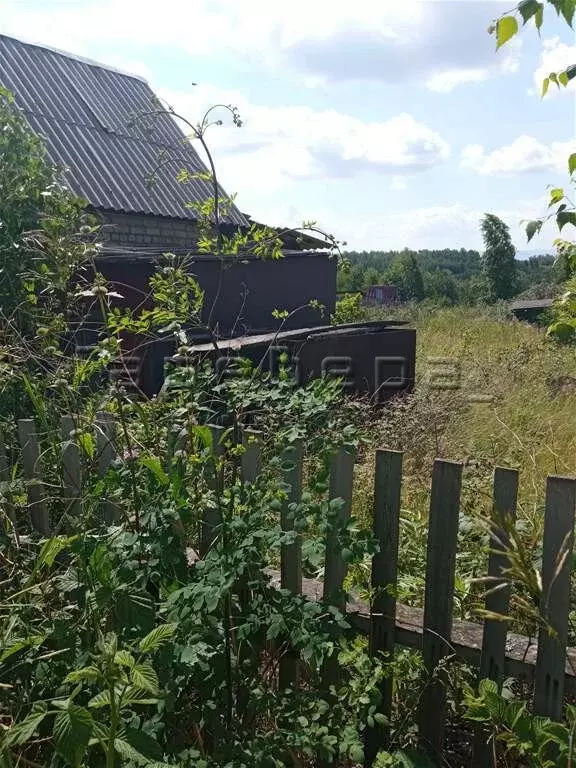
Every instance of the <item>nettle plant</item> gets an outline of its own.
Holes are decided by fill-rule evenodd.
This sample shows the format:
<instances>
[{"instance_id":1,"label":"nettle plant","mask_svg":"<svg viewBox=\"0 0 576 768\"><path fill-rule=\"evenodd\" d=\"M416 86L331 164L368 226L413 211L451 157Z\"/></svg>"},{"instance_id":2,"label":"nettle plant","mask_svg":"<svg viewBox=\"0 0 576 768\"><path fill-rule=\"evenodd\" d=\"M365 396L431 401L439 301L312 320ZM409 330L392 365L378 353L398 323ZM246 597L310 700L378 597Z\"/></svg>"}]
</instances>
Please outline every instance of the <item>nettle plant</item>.
<instances>
[{"instance_id":1,"label":"nettle plant","mask_svg":"<svg viewBox=\"0 0 576 768\"><path fill-rule=\"evenodd\" d=\"M343 526L338 515L342 500L328 498L329 463L336 450L353 447L360 439L358 411L342 398L338 381L320 380L298 388L284 364L277 375L264 375L244 360L236 377L221 379L204 365L173 366L163 395L150 400L134 397L106 379L111 362L122 352L125 333L136 334L146 342L160 335L173 337L181 353L190 346L189 326L201 324L202 292L185 263L167 255L152 277L147 308L128 310L97 269L98 227L82 219L82 205L52 179L50 191L59 202L58 228L41 205L48 169L39 146L6 100L1 119L16 122L20 137L7 152L25 174L30 153L18 151L33 141L40 170L19 202L32 213L14 226L9 247L34 249L10 277L17 301L2 314L0 382L2 425L12 472L1 474L0 481L0 766L183 766L300 766L319 760L349 765L362 759L363 730L378 721L379 683L388 670L384 662L371 659L364 644L354 640L344 615L337 609L276 588L271 576L284 546L303 536L303 572L318 576L326 535L334 531L349 563L359 563L374 549L371 537L353 518ZM14 420L34 416L39 427L46 506L54 535L43 539L30 528L28 494L34 483L21 477ZM59 460L66 440L57 435L62 415L72 416L82 469L82 486L72 515L63 496L66 483ZM234 255L265 246L255 235L223 233L218 226L219 200L204 210L203 247ZM307 458L305 491L288 509L295 530L281 530L280 510L288 504L290 489L285 480L296 446ZM114 461L102 476L93 417L103 410L115 417ZM76 333L97 310L99 338L85 359L69 352ZM260 470L250 483L242 478L247 429L260 448ZM279 667L287 653L301 657L301 687L279 684ZM325 682L326 662L339 657L340 677L329 686ZM207 511L218 515L207 537ZM36 228L47 234L30 242L28 231ZM271 255L279 247L274 233ZM22 175L13 174L18 190Z\"/></svg>"},{"instance_id":2,"label":"nettle plant","mask_svg":"<svg viewBox=\"0 0 576 768\"><path fill-rule=\"evenodd\" d=\"M562 341L576 341L576 243L572 240L563 238L562 234L566 226L576 227L576 206L572 197L564 188L554 187L549 190L549 213L543 217L526 222L526 231L528 242L539 233L545 223L554 218L561 236L554 241L559 257L573 274L566 285L566 292L555 306L555 318L549 328L550 335ZM572 28L576 9L576 0L522 0L514 9L491 24L488 31L496 37L498 50L512 39L519 31L520 23L525 25L532 21L539 34L544 22L545 10L552 10ZM576 61L561 72L550 72L543 81L541 94L543 99L552 85L559 89L566 88L576 76ZM576 152L568 156L566 168L570 178L569 183L573 186L576 180Z\"/></svg>"}]
</instances>

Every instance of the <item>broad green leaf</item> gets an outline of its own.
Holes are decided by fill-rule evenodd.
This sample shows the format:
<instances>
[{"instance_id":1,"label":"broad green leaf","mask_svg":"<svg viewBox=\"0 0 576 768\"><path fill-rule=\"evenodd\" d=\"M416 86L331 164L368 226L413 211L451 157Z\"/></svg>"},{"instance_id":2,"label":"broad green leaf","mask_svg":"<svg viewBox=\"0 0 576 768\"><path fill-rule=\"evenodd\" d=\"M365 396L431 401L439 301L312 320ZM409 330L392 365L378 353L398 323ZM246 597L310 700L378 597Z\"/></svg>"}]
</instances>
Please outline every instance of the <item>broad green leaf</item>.
<instances>
[{"instance_id":1,"label":"broad green leaf","mask_svg":"<svg viewBox=\"0 0 576 768\"><path fill-rule=\"evenodd\" d=\"M198 437L204 448L211 450L213 443L213 439L212 432L208 426L202 425L196 425L192 427L192 433Z\"/></svg>"},{"instance_id":2,"label":"broad green leaf","mask_svg":"<svg viewBox=\"0 0 576 768\"><path fill-rule=\"evenodd\" d=\"M556 83L554 84L558 85L558 78L557 73L553 72L551 72L548 77L550 81Z\"/></svg>"},{"instance_id":3,"label":"broad green leaf","mask_svg":"<svg viewBox=\"0 0 576 768\"><path fill-rule=\"evenodd\" d=\"M74 670L67 675L64 682L70 682L74 683L86 680L89 681L96 681L99 677L99 672L97 668L93 666L89 666L81 669Z\"/></svg>"},{"instance_id":4,"label":"broad green leaf","mask_svg":"<svg viewBox=\"0 0 576 768\"><path fill-rule=\"evenodd\" d=\"M563 210L556 215L557 224L561 232L565 224L570 224L576 227L576 212Z\"/></svg>"},{"instance_id":5,"label":"broad green leaf","mask_svg":"<svg viewBox=\"0 0 576 768\"><path fill-rule=\"evenodd\" d=\"M496 26L497 50L500 48L513 37L518 33L518 22L514 16L504 16L497 21Z\"/></svg>"},{"instance_id":6,"label":"broad green leaf","mask_svg":"<svg viewBox=\"0 0 576 768\"><path fill-rule=\"evenodd\" d=\"M553 188L550 192L550 198L549 207L558 203L564 198L564 190L561 188Z\"/></svg>"},{"instance_id":7,"label":"broad green leaf","mask_svg":"<svg viewBox=\"0 0 576 768\"><path fill-rule=\"evenodd\" d=\"M47 637L43 635L35 635L24 639L20 639L16 641L10 646L4 649L0 657L0 664L8 658L13 655L26 648L40 646Z\"/></svg>"},{"instance_id":8,"label":"broad green leaf","mask_svg":"<svg viewBox=\"0 0 576 768\"><path fill-rule=\"evenodd\" d=\"M522 16L524 24L525 24L540 11L543 9L543 4L537 0L523 0L518 6L518 10Z\"/></svg>"},{"instance_id":9,"label":"broad green leaf","mask_svg":"<svg viewBox=\"0 0 576 768\"><path fill-rule=\"evenodd\" d=\"M133 656L126 650L119 650L115 655L114 660L118 665L130 668L134 667L136 662Z\"/></svg>"},{"instance_id":10,"label":"broad green leaf","mask_svg":"<svg viewBox=\"0 0 576 768\"><path fill-rule=\"evenodd\" d=\"M44 542L37 559L32 573L31 580L35 577L39 570L45 566L49 568L53 565L54 561L58 554L69 547L79 536L65 537L67 536L56 536Z\"/></svg>"},{"instance_id":11,"label":"broad green leaf","mask_svg":"<svg viewBox=\"0 0 576 768\"><path fill-rule=\"evenodd\" d=\"M82 759L86 751L93 729L93 720L89 710L71 703L68 708L56 716L53 729L53 736L57 752L76 768L81 765Z\"/></svg>"},{"instance_id":12,"label":"broad green leaf","mask_svg":"<svg viewBox=\"0 0 576 768\"><path fill-rule=\"evenodd\" d=\"M139 642L139 647L142 652L152 652L162 647L175 633L177 626L174 622L156 627Z\"/></svg>"},{"instance_id":13,"label":"broad green leaf","mask_svg":"<svg viewBox=\"0 0 576 768\"><path fill-rule=\"evenodd\" d=\"M527 241L530 242L535 235L539 232L542 226L542 222L538 220L533 220L528 222L526 226Z\"/></svg>"},{"instance_id":14,"label":"broad green leaf","mask_svg":"<svg viewBox=\"0 0 576 768\"><path fill-rule=\"evenodd\" d=\"M163 752L162 748L158 742L144 731L129 727L126 727L123 731L122 736L125 741L141 755L150 760L156 762L162 762L163 758Z\"/></svg>"},{"instance_id":15,"label":"broad green leaf","mask_svg":"<svg viewBox=\"0 0 576 768\"><path fill-rule=\"evenodd\" d=\"M139 705L149 705L156 704L161 700L156 697L144 696L141 688L131 685L130 684L122 694L122 706Z\"/></svg>"},{"instance_id":16,"label":"broad green leaf","mask_svg":"<svg viewBox=\"0 0 576 768\"><path fill-rule=\"evenodd\" d=\"M135 687L147 692L157 695L159 692L159 686L157 674L150 664L138 664L131 669L131 679L132 683Z\"/></svg>"},{"instance_id":17,"label":"broad green leaf","mask_svg":"<svg viewBox=\"0 0 576 768\"><path fill-rule=\"evenodd\" d=\"M110 695L109 691L105 690L100 692L93 697L88 703L88 707L96 709L105 707L110 705Z\"/></svg>"},{"instance_id":18,"label":"broad green leaf","mask_svg":"<svg viewBox=\"0 0 576 768\"><path fill-rule=\"evenodd\" d=\"M562 15L569 26L572 27L573 20L576 8L576 3L572 0L561 0L557 6L558 13Z\"/></svg>"},{"instance_id":19,"label":"broad green leaf","mask_svg":"<svg viewBox=\"0 0 576 768\"><path fill-rule=\"evenodd\" d=\"M547 76L543 81L542 86L541 97L543 98L545 97L547 93L549 88L550 80Z\"/></svg>"},{"instance_id":20,"label":"broad green leaf","mask_svg":"<svg viewBox=\"0 0 576 768\"><path fill-rule=\"evenodd\" d=\"M541 6L536 13L534 18L535 20L535 24L538 31L539 33L542 26L543 22L544 7L542 3L539 5Z\"/></svg>"},{"instance_id":21,"label":"broad green leaf","mask_svg":"<svg viewBox=\"0 0 576 768\"><path fill-rule=\"evenodd\" d=\"M115 748L120 757L137 765L141 766L145 766L149 765L151 761L135 749L125 740L118 738L114 741Z\"/></svg>"},{"instance_id":22,"label":"broad green leaf","mask_svg":"<svg viewBox=\"0 0 576 768\"><path fill-rule=\"evenodd\" d=\"M576 153L572 153L569 157L568 162L569 174L572 175L576 170Z\"/></svg>"},{"instance_id":23,"label":"broad green leaf","mask_svg":"<svg viewBox=\"0 0 576 768\"><path fill-rule=\"evenodd\" d=\"M78 442L83 451L87 457L91 460L95 457L96 445L94 437L91 432L81 432L77 437Z\"/></svg>"},{"instance_id":24,"label":"broad green leaf","mask_svg":"<svg viewBox=\"0 0 576 768\"><path fill-rule=\"evenodd\" d=\"M168 476L164 470L158 458L149 455L140 457L140 464L148 468L162 485L168 485L170 481Z\"/></svg>"},{"instance_id":25,"label":"broad green leaf","mask_svg":"<svg viewBox=\"0 0 576 768\"><path fill-rule=\"evenodd\" d=\"M496 682L490 679L486 678L481 680L479 684L479 692L480 696L484 696L484 695L489 693L498 694L498 686Z\"/></svg>"},{"instance_id":26,"label":"broad green leaf","mask_svg":"<svg viewBox=\"0 0 576 768\"><path fill-rule=\"evenodd\" d=\"M565 88L568 84L569 80L568 75L566 71L565 71L558 73L558 80L560 84Z\"/></svg>"},{"instance_id":27,"label":"broad green leaf","mask_svg":"<svg viewBox=\"0 0 576 768\"><path fill-rule=\"evenodd\" d=\"M546 334L556 338L562 341L567 341L573 339L576 335L576 327L572 322L566 321L558 321L549 326Z\"/></svg>"},{"instance_id":28,"label":"broad green leaf","mask_svg":"<svg viewBox=\"0 0 576 768\"><path fill-rule=\"evenodd\" d=\"M29 715L21 721L13 725L4 735L3 741L8 746L16 746L24 744L31 739L38 727L45 717L47 713L47 708L45 704L36 704L33 708Z\"/></svg>"}]
</instances>

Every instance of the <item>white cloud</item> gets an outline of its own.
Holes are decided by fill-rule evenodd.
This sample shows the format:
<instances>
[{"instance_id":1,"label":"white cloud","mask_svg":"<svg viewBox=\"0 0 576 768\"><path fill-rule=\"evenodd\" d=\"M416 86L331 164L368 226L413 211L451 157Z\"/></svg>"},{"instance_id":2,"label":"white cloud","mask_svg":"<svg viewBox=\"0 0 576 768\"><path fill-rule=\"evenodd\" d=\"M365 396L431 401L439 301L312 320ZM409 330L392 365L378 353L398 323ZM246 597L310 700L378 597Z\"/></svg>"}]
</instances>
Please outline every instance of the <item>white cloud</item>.
<instances>
[{"instance_id":1,"label":"white cloud","mask_svg":"<svg viewBox=\"0 0 576 768\"><path fill-rule=\"evenodd\" d=\"M576 45L568 45L560 41L558 37L544 40L542 48L540 64L534 74L534 88L539 97L542 91L542 84L544 79L549 76L552 72L557 73L576 63ZM551 82L548 94L551 96L564 92L570 93L573 99L576 80L572 80L568 84L566 88L562 87L559 89Z\"/></svg>"},{"instance_id":2,"label":"white cloud","mask_svg":"<svg viewBox=\"0 0 576 768\"><path fill-rule=\"evenodd\" d=\"M402 176L394 176L390 185L390 189L394 191L402 191L408 188L408 182L406 178Z\"/></svg>"},{"instance_id":3,"label":"white cloud","mask_svg":"<svg viewBox=\"0 0 576 768\"><path fill-rule=\"evenodd\" d=\"M17 2L3 9L0 31L25 37L80 53L88 53L91 47L124 43L181 49L192 55L208 55L217 50L235 53L261 65L274 66L296 73L308 86L328 81L429 82L435 91L445 92L462 83L476 82L493 74L514 69L518 48L510 47L499 55L494 54L493 40L486 32L487 23L507 8L507 3L499 0L384 0L292 0L289 4L264 0L165 0L159 4L141 0L89 0L85 3L47 4L45 8L21 8Z\"/></svg>"},{"instance_id":4,"label":"white cloud","mask_svg":"<svg viewBox=\"0 0 576 768\"><path fill-rule=\"evenodd\" d=\"M475 82L481 82L485 80L489 77L489 73L487 69L455 69L438 73L429 78L426 83L427 87L431 90L440 93L449 93L460 84Z\"/></svg>"},{"instance_id":5,"label":"white cloud","mask_svg":"<svg viewBox=\"0 0 576 768\"><path fill-rule=\"evenodd\" d=\"M349 245L358 249L400 249L407 247L415 249L428 248L470 248L483 250L480 223L485 210L458 203L452 205L426 206L404 211L393 212L377 218L371 218L355 222ZM540 235L528 247L523 221L543 215L546 210L546 200L540 198L533 200L514 200L509 208L491 211L508 223L514 244L520 250L531 248L550 249L554 238L557 234L553 222L547 224Z\"/></svg>"},{"instance_id":6,"label":"white cloud","mask_svg":"<svg viewBox=\"0 0 576 768\"><path fill-rule=\"evenodd\" d=\"M331 109L321 111L305 106L271 107L250 103L241 93L200 86L188 94L176 93L165 94L166 100L179 112L195 123L210 104L233 104L238 108L245 125L240 129L231 126L231 121L224 110L214 118L222 116L225 126L211 128L207 135L209 143L221 159L222 181L231 189L244 190L248 187L278 188L297 180L321 179L327 181L352 177L364 173L391 175L397 180L405 175L422 171L442 163L450 154L449 145L436 131L404 112L385 121L366 121Z\"/></svg>"},{"instance_id":7,"label":"white cloud","mask_svg":"<svg viewBox=\"0 0 576 768\"><path fill-rule=\"evenodd\" d=\"M489 151L480 145L468 145L462 150L460 163L462 168L472 170L483 175L504 175L519 174L536 171L563 172L567 171L567 158L570 153L576 151L576 141L554 142L548 145L540 142L532 136L522 135L508 145Z\"/></svg>"}]
</instances>

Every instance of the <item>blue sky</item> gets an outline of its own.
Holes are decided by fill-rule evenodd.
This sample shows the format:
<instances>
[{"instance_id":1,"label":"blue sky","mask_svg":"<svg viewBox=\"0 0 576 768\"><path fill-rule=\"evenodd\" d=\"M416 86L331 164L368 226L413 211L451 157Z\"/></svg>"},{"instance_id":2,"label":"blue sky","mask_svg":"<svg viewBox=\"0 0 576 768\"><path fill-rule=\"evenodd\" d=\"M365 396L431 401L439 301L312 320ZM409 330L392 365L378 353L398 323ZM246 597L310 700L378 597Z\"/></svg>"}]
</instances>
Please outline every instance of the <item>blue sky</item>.
<instances>
[{"instance_id":1,"label":"blue sky","mask_svg":"<svg viewBox=\"0 0 576 768\"><path fill-rule=\"evenodd\" d=\"M194 122L211 103L237 104L245 123L240 129L227 124L212 129L209 136L222 182L244 211L267 223L293 225L312 219L351 247L368 249L458 247L480 247L479 220L485 210L500 215L509 223L517 248L527 248L519 221L545 212L546 186L567 184L566 157L576 147L574 86L540 101L538 85L544 75L576 62L575 35L549 11L540 38L532 26L525 28L518 40L498 53L486 27L514 3L495 0L325 0L153 0L0 0L0 32L86 56L146 77L157 93ZM550 226L530 248L548 250L556 234Z\"/></svg>"}]
</instances>

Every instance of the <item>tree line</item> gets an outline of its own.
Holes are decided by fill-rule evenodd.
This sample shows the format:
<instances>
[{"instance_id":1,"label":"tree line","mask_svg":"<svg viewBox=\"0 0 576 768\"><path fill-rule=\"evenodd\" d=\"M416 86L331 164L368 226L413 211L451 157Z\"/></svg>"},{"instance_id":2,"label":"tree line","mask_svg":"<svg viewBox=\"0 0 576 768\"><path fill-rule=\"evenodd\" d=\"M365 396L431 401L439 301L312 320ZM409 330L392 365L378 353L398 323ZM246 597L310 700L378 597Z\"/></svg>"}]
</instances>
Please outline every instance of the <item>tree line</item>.
<instances>
[{"instance_id":1,"label":"tree line","mask_svg":"<svg viewBox=\"0 0 576 768\"><path fill-rule=\"evenodd\" d=\"M338 292L364 291L373 285L388 284L396 286L401 301L422 301L427 299L443 305L484 303L521 296L525 298L553 298L560 292L562 283L567 279L569 269L563 259L546 253L535 255L523 260L517 258L507 225L495 215L486 213L481 222L484 245L483 252L467 249L410 250L370 251L350 251L345 253L345 261L338 272Z\"/></svg>"}]
</instances>

